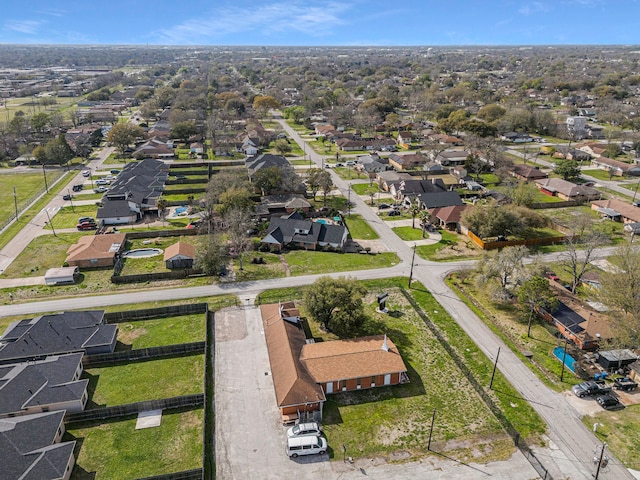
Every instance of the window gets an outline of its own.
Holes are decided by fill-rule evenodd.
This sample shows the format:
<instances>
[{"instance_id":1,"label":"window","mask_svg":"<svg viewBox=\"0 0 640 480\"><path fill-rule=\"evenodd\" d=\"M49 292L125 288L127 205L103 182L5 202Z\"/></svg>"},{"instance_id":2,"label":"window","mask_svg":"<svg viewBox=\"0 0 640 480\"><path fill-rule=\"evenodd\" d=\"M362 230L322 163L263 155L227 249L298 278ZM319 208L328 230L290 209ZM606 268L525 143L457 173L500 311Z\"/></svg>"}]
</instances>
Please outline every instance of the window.
<instances>
[{"instance_id":1,"label":"window","mask_svg":"<svg viewBox=\"0 0 640 480\"><path fill-rule=\"evenodd\" d=\"M375 387L376 383L375 382L376 378L377 377L373 376L371 378L371 387Z\"/></svg>"},{"instance_id":2,"label":"window","mask_svg":"<svg viewBox=\"0 0 640 480\"><path fill-rule=\"evenodd\" d=\"M361 387L361 378L357 378L357 389L360 389Z\"/></svg>"},{"instance_id":3,"label":"window","mask_svg":"<svg viewBox=\"0 0 640 480\"><path fill-rule=\"evenodd\" d=\"M341 383L341 387L342 391L346 391L347 387L347 382L346 380L342 380Z\"/></svg>"}]
</instances>

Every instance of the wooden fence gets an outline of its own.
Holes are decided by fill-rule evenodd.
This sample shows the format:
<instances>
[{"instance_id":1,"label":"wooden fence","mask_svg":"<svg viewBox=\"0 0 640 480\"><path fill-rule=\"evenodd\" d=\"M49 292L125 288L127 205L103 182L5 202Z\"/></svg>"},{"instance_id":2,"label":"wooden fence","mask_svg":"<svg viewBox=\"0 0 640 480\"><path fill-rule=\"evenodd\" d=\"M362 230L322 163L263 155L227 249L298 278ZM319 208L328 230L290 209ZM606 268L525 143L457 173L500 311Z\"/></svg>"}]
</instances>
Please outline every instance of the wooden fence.
<instances>
[{"instance_id":1,"label":"wooden fence","mask_svg":"<svg viewBox=\"0 0 640 480\"><path fill-rule=\"evenodd\" d=\"M137 349L118 351L110 353L88 355L84 355L82 361L84 368L88 368L106 366L123 363L128 363L150 361L165 358L181 357L186 356L205 353L205 342L193 342L187 343Z\"/></svg>"},{"instance_id":2,"label":"wooden fence","mask_svg":"<svg viewBox=\"0 0 640 480\"><path fill-rule=\"evenodd\" d=\"M160 475L149 477L140 478L136 480L202 480L204 477L204 473L203 469L194 469L192 470Z\"/></svg>"},{"instance_id":3,"label":"wooden fence","mask_svg":"<svg viewBox=\"0 0 640 480\"><path fill-rule=\"evenodd\" d=\"M520 240L500 241L485 242L468 229L466 234L474 243L484 250L490 250L503 248L509 246L517 246L522 245L530 247L530 246L549 245L563 243L566 237L565 236L551 237L537 238Z\"/></svg>"},{"instance_id":4,"label":"wooden fence","mask_svg":"<svg viewBox=\"0 0 640 480\"><path fill-rule=\"evenodd\" d=\"M177 316L204 313L208 312L208 304L201 301L200 303L177 305L153 308L110 312L105 313L104 318L106 323L119 323Z\"/></svg>"},{"instance_id":5,"label":"wooden fence","mask_svg":"<svg viewBox=\"0 0 640 480\"><path fill-rule=\"evenodd\" d=\"M161 272L145 274L129 275L113 275L111 278L111 282L117 284L137 283L142 282L165 280L182 279L190 277L203 275L202 270L196 269L182 269L178 270L174 270L166 272Z\"/></svg>"}]
</instances>

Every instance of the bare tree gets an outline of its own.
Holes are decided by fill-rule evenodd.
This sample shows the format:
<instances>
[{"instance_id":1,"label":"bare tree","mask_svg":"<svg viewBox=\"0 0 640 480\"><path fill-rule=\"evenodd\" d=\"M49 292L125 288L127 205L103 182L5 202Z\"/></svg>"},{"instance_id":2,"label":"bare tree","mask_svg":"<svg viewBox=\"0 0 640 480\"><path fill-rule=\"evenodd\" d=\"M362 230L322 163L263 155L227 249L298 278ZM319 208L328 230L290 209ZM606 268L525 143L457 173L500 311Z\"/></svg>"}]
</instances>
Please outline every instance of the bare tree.
<instances>
[{"instance_id":1,"label":"bare tree","mask_svg":"<svg viewBox=\"0 0 640 480\"><path fill-rule=\"evenodd\" d=\"M571 233L565 237L565 245L566 249L562 256L562 269L571 275L572 279L571 284L571 292L575 293L584 275L591 267L591 263L597 258L596 249L607 243L609 239L601 232L593 229L590 220L587 218L580 217L575 219L570 226Z\"/></svg>"},{"instance_id":2,"label":"bare tree","mask_svg":"<svg viewBox=\"0 0 640 480\"><path fill-rule=\"evenodd\" d=\"M251 217L249 209L239 206L235 206L227 209L224 215L224 220L227 227L228 240L231 248L231 253L239 259L239 268L243 271L243 255L249 244L249 235L246 233L250 230L251 224Z\"/></svg>"}]
</instances>

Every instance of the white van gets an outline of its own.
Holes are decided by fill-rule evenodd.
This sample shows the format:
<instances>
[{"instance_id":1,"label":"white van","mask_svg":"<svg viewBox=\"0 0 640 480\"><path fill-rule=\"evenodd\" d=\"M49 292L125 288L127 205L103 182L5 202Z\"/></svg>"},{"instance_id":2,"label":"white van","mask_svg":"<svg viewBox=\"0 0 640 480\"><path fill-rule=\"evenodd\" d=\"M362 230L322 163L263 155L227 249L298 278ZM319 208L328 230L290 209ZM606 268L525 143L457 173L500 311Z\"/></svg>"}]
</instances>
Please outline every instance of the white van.
<instances>
[{"instance_id":1,"label":"white van","mask_svg":"<svg viewBox=\"0 0 640 480\"><path fill-rule=\"evenodd\" d=\"M302 436L300 437L292 437L287 439L287 444L286 451L288 456L295 458L301 455L324 454L327 449L327 442L324 437L316 436Z\"/></svg>"}]
</instances>

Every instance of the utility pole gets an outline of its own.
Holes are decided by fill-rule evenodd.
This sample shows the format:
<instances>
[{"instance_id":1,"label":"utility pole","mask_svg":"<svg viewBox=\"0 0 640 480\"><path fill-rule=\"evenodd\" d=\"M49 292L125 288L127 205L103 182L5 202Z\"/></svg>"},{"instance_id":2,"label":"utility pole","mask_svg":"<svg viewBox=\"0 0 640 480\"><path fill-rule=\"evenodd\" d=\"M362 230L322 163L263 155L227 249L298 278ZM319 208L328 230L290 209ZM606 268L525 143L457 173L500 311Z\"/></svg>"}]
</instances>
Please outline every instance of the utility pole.
<instances>
[{"instance_id":1,"label":"utility pole","mask_svg":"<svg viewBox=\"0 0 640 480\"><path fill-rule=\"evenodd\" d=\"M597 459L597 469L594 478L597 480L599 475L600 470L603 465L603 463L608 463L608 462L604 456L605 449L607 445L606 443L603 443L600 454L599 459Z\"/></svg>"},{"instance_id":2,"label":"utility pole","mask_svg":"<svg viewBox=\"0 0 640 480\"><path fill-rule=\"evenodd\" d=\"M638 190L639 185L640 187L640 179L636 185L635 192L634 190L634 195L632 200L632 204L635 204L636 197Z\"/></svg>"},{"instance_id":3,"label":"utility pole","mask_svg":"<svg viewBox=\"0 0 640 480\"><path fill-rule=\"evenodd\" d=\"M43 174L45 186L46 192L49 193L49 192L46 175L45 166L44 162L43 161L42 166Z\"/></svg>"},{"instance_id":4,"label":"utility pole","mask_svg":"<svg viewBox=\"0 0 640 480\"><path fill-rule=\"evenodd\" d=\"M565 365L566 355L567 351L568 337L565 337L565 341L563 354L562 365L561 374L560 379L562 383L565 369Z\"/></svg>"},{"instance_id":5,"label":"utility pole","mask_svg":"<svg viewBox=\"0 0 640 480\"><path fill-rule=\"evenodd\" d=\"M17 197L16 188L14 185L13 189L13 193L15 210L15 219L17 222L18 218L18 214Z\"/></svg>"},{"instance_id":6,"label":"utility pole","mask_svg":"<svg viewBox=\"0 0 640 480\"><path fill-rule=\"evenodd\" d=\"M348 217L350 217L351 203L351 183L349 183L348 186Z\"/></svg>"},{"instance_id":7,"label":"utility pole","mask_svg":"<svg viewBox=\"0 0 640 480\"><path fill-rule=\"evenodd\" d=\"M72 210L72 212L76 213L75 212L74 205L73 206L72 196L70 191L68 188L67 192L68 190L69 199Z\"/></svg>"},{"instance_id":8,"label":"utility pole","mask_svg":"<svg viewBox=\"0 0 640 480\"><path fill-rule=\"evenodd\" d=\"M492 391L492 386L494 379L495 374L497 367L497 365L501 347L499 347L498 350L495 361L492 374L490 383L489 387Z\"/></svg>"},{"instance_id":9,"label":"utility pole","mask_svg":"<svg viewBox=\"0 0 640 480\"><path fill-rule=\"evenodd\" d=\"M49 224L50 225L52 229L53 235L57 237L55 230L50 217L49 212L47 208L45 208L45 212L47 216Z\"/></svg>"},{"instance_id":10,"label":"utility pole","mask_svg":"<svg viewBox=\"0 0 640 480\"><path fill-rule=\"evenodd\" d=\"M434 409L431 422L429 437L428 441L427 450L430 451L432 436L435 420L436 412L436 408L434 408Z\"/></svg>"},{"instance_id":11,"label":"utility pole","mask_svg":"<svg viewBox=\"0 0 640 480\"><path fill-rule=\"evenodd\" d=\"M413 273L415 261L415 259L417 244L414 243L410 270L410 274L408 282L408 288L412 287L411 286Z\"/></svg>"}]
</instances>

